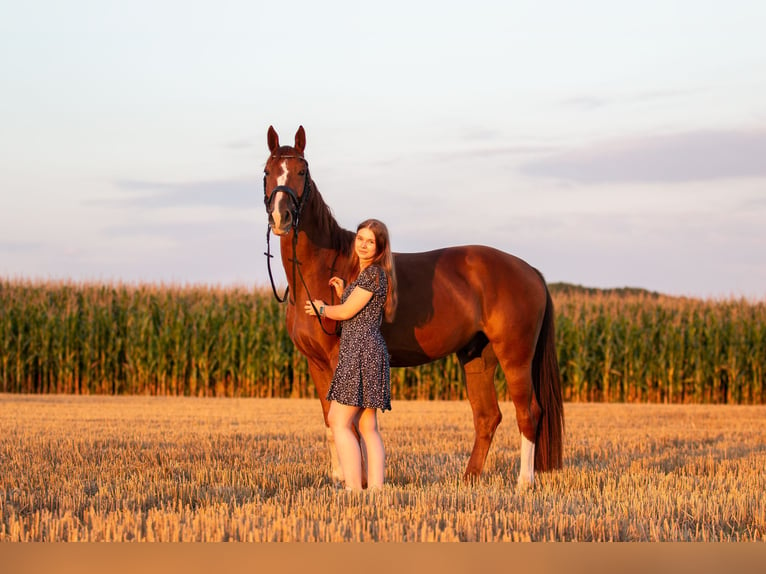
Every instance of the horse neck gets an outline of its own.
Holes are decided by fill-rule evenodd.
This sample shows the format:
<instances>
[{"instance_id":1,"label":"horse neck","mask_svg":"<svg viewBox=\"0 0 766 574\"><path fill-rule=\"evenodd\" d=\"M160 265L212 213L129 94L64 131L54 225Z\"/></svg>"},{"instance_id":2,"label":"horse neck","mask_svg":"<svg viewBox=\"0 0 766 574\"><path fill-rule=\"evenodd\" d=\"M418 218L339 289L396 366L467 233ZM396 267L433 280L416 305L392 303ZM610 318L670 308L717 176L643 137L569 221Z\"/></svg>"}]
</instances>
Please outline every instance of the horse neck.
<instances>
[{"instance_id":1,"label":"horse neck","mask_svg":"<svg viewBox=\"0 0 766 574\"><path fill-rule=\"evenodd\" d=\"M319 243L313 241L302 228L298 233L297 240L293 237L294 231L280 238L280 250L285 271L291 273L294 257L305 273L309 271L314 271L331 265L334 258L335 251L322 248Z\"/></svg>"},{"instance_id":2,"label":"horse neck","mask_svg":"<svg viewBox=\"0 0 766 574\"><path fill-rule=\"evenodd\" d=\"M314 297L315 293L322 293L328 290L328 281L333 274L344 278L348 271L349 255L353 239L353 233L341 228L333 218L315 187L310 201L301 217L299 229L280 238L280 248L283 264L288 280L291 292L296 293L303 290L303 280ZM298 268L293 273L293 258L297 261ZM297 239L293 237L298 232Z\"/></svg>"}]
</instances>

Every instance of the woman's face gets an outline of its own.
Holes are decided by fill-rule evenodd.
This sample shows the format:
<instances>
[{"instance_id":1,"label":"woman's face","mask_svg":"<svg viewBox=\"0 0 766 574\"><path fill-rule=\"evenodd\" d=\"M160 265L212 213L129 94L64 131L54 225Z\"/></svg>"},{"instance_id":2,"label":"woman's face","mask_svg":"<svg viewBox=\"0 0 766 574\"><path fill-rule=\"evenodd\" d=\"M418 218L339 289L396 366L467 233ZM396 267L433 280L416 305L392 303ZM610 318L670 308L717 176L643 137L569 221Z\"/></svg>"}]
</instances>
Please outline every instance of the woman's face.
<instances>
[{"instance_id":1,"label":"woman's face","mask_svg":"<svg viewBox=\"0 0 766 574\"><path fill-rule=\"evenodd\" d=\"M374 259L377 254L377 246L375 236L372 230L365 228L361 228L357 233L355 241L355 251L361 262L369 264Z\"/></svg>"}]
</instances>

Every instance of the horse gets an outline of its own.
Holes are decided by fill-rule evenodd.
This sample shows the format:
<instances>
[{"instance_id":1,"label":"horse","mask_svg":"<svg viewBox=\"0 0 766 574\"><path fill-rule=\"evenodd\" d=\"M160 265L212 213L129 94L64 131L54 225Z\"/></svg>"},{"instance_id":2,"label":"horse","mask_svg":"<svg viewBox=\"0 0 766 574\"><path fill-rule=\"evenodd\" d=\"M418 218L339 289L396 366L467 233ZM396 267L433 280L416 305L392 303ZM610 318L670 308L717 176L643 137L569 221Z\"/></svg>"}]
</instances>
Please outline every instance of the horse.
<instances>
[{"instance_id":1,"label":"horse","mask_svg":"<svg viewBox=\"0 0 766 574\"><path fill-rule=\"evenodd\" d=\"M398 304L395 320L380 327L389 351L391 367L417 366L456 353L463 372L475 430L474 445L463 477L467 482L480 476L495 432L502 419L493 379L498 365L503 369L521 437L518 486L533 486L535 471L551 471L562 467L564 418L559 370L555 345L554 314L552 299L543 275L522 259L488 246L468 245L417 253L393 253L398 286ZM302 304L307 300L321 299L332 303L334 295L328 284L331 275L348 276L355 233L340 227L313 180L305 157L306 135L302 125L296 132L293 146L281 146L276 130L270 125L267 136L269 154L264 167L264 202L268 216L267 245L270 231L279 238L282 263L288 283L284 296L277 294L269 263L269 273L276 298L287 301L286 328L297 349L307 358L309 373L321 401L332 466L332 477L338 484L344 480L327 420L329 405L326 396L338 357L339 340L333 322L303 313ZM267 263L272 255L267 247Z\"/></svg>"}]
</instances>

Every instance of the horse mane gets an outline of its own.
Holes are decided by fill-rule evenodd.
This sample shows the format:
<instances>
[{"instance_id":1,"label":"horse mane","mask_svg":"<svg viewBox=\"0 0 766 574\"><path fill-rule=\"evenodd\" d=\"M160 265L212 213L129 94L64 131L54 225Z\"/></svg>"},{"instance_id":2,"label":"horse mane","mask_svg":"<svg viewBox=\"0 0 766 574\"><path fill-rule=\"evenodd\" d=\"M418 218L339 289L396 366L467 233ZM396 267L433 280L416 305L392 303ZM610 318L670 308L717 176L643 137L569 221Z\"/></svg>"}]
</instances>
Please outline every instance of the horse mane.
<instances>
[{"instance_id":1,"label":"horse mane","mask_svg":"<svg viewBox=\"0 0 766 574\"><path fill-rule=\"evenodd\" d=\"M321 247L327 248L337 251L341 257L346 258L352 254L355 233L341 227L336 220L330 208L324 200L314 180L310 178L311 191L309 200L304 209L308 212L303 217L307 215L313 220L318 236L321 240ZM271 154L271 159L278 160L285 156L300 156L292 146L281 146Z\"/></svg>"},{"instance_id":2,"label":"horse mane","mask_svg":"<svg viewBox=\"0 0 766 574\"><path fill-rule=\"evenodd\" d=\"M345 229L339 225L330 208L325 202L315 182L311 178L310 183L312 190L310 199L306 207L317 229L319 236L324 238L323 244L326 240L330 245L322 245L339 252L341 256L346 257L352 254L353 243L355 234L351 231Z\"/></svg>"}]
</instances>

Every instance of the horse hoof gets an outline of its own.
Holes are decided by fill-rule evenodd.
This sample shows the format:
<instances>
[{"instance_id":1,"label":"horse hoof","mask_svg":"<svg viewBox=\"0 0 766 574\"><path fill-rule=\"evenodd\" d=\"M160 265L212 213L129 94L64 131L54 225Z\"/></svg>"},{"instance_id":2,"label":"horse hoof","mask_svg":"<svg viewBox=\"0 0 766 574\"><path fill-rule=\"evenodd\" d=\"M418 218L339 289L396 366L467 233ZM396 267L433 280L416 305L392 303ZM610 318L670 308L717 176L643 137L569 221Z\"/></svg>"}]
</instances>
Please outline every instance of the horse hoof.
<instances>
[{"instance_id":1,"label":"horse hoof","mask_svg":"<svg viewBox=\"0 0 766 574\"><path fill-rule=\"evenodd\" d=\"M479 482L480 476L480 472L473 471L467 470L463 476L463 483L467 485L475 485Z\"/></svg>"}]
</instances>

